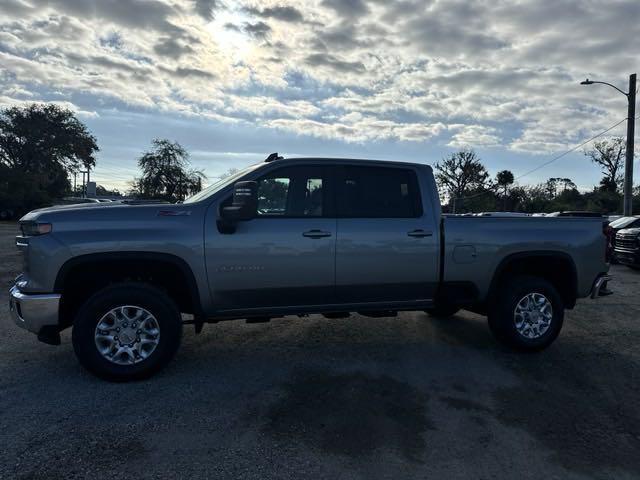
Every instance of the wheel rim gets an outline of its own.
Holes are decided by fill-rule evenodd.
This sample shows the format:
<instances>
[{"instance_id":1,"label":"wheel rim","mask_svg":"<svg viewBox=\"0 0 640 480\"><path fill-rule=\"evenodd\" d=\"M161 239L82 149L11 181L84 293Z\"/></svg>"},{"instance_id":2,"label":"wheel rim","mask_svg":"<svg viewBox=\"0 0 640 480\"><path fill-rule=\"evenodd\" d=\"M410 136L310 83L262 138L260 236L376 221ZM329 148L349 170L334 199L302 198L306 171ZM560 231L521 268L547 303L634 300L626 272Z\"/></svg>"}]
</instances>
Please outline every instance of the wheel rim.
<instances>
[{"instance_id":1,"label":"wheel rim","mask_svg":"<svg viewBox=\"0 0 640 480\"><path fill-rule=\"evenodd\" d=\"M525 338L530 339L536 339L544 335L550 327L553 317L553 309L550 300L542 294L538 293L529 293L519 301L514 311L514 320L516 328L519 334Z\"/></svg>"},{"instance_id":2,"label":"wheel rim","mask_svg":"<svg viewBox=\"0 0 640 480\"><path fill-rule=\"evenodd\" d=\"M160 329L156 318L147 310L138 306L124 305L113 308L102 317L97 324L95 331L95 344L100 354L110 362L120 365L132 365L143 361L153 353L158 345L160 338Z\"/></svg>"}]
</instances>

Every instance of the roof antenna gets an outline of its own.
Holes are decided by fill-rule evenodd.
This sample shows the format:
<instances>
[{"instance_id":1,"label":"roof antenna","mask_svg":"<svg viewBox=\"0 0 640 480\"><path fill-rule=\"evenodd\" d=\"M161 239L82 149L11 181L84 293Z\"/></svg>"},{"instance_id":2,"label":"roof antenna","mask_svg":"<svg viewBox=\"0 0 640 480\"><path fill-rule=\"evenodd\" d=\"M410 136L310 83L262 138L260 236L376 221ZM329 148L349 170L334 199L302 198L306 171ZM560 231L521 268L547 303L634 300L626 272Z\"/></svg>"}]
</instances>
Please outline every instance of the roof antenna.
<instances>
[{"instance_id":1,"label":"roof antenna","mask_svg":"<svg viewBox=\"0 0 640 480\"><path fill-rule=\"evenodd\" d=\"M279 160L285 158L281 156L279 156L277 152L273 152L275 153L271 153L265 160L265 162L271 162L275 160Z\"/></svg>"}]
</instances>

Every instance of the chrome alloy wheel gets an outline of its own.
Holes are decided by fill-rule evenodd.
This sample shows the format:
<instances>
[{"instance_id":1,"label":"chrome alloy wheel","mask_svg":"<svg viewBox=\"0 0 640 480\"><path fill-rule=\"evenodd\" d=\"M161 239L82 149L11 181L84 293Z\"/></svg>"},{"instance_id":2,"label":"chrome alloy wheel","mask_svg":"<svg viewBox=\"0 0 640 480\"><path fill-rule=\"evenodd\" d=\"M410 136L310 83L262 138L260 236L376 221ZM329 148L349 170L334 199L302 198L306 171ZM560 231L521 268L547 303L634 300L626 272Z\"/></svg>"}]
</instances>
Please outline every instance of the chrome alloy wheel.
<instances>
[{"instance_id":1,"label":"chrome alloy wheel","mask_svg":"<svg viewBox=\"0 0 640 480\"><path fill-rule=\"evenodd\" d=\"M538 293L529 293L518 302L514 312L514 320L516 328L519 334L528 339L537 339L546 333L550 326L553 318L553 312L552 305L549 299L542 294Z\"/></svg>"},{"instance_id":2,"label":"chrome alloy wheel","mask_svg":"<svg viewBox=\"0 0 640 480\"><path fill-rule=\"evenodd\" d=\"M147 310L138 306L125 305L113 308L100 319L95 330L95 345L102 356L111 362L120 365L131 365L139 363L149 357L159 344L160 336L160 329L156 318Z\"/></svg>"}]
</instances>

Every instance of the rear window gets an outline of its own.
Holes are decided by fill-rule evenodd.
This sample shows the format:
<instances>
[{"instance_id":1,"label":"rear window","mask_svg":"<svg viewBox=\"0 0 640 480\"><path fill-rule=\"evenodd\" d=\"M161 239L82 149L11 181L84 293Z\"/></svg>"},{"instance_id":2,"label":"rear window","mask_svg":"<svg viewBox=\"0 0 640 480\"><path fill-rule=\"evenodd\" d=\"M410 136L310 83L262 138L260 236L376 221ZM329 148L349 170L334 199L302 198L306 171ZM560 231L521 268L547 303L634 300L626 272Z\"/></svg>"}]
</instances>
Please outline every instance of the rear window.
<instances>
[{"instance_id":1,"label":"rear window","mask_svg":"<svg viewBox=\"0 0 640 480\"><path fill-rule=\"evenodd\" d=\"M413 170L399 168L346 166L342 168L342 173L339 177L338 200L338 216L354 218L414 218L422 215L422 209L416 174Z\"/></svg>"}]
</instances>

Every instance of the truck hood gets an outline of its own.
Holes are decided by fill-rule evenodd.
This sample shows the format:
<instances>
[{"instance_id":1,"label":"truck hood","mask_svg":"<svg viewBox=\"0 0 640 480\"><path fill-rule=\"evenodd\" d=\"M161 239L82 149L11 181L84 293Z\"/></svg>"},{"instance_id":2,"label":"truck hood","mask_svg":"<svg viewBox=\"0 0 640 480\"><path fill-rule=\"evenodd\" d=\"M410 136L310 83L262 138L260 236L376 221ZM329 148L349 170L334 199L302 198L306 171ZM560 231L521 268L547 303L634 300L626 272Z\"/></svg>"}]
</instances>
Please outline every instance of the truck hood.
<instances>
[{"instance_id":1,"label":"truck hood","mask_svg":"<svg viewBox=\"0 0 640 480\"><path fill-rule=\"evenodd\" d=\"M640 235L640 227L635 227L637 228L632 228L622 229L618 231L618 234L629 235Z\"/></svg>"},{"instance_id":2,"label":"truck hood","mask_svg":"<svg viewBox=\"0 0 640 480\"><path fill-rule=\"evenodd\" d=\"M86 203L80 204L60 205L41 208L31 211L22 217L19 221L32 221L44 214L52 212L67 211L79 210L83 211L100 208L121 207L127 204L112 202L106 202L102 203Z\"/></svg>"},{"instance_id":3,"label":"truck hood","mask_svg":"<svg viewBox=\"0 0 640 480\"><path fill-rule=\"evenodd\" d=\"M172 214L187 212L193 209L186 205L165 203L114 202L108 203L97 203L66 205L47 207L31 211L21 218L20 221L38 221L42 222L57 221L93 221L116 220L122 218L128 218L144 213L144 217L157 216L159 211L165 211Z\"/></svg>"}]
</instances>

